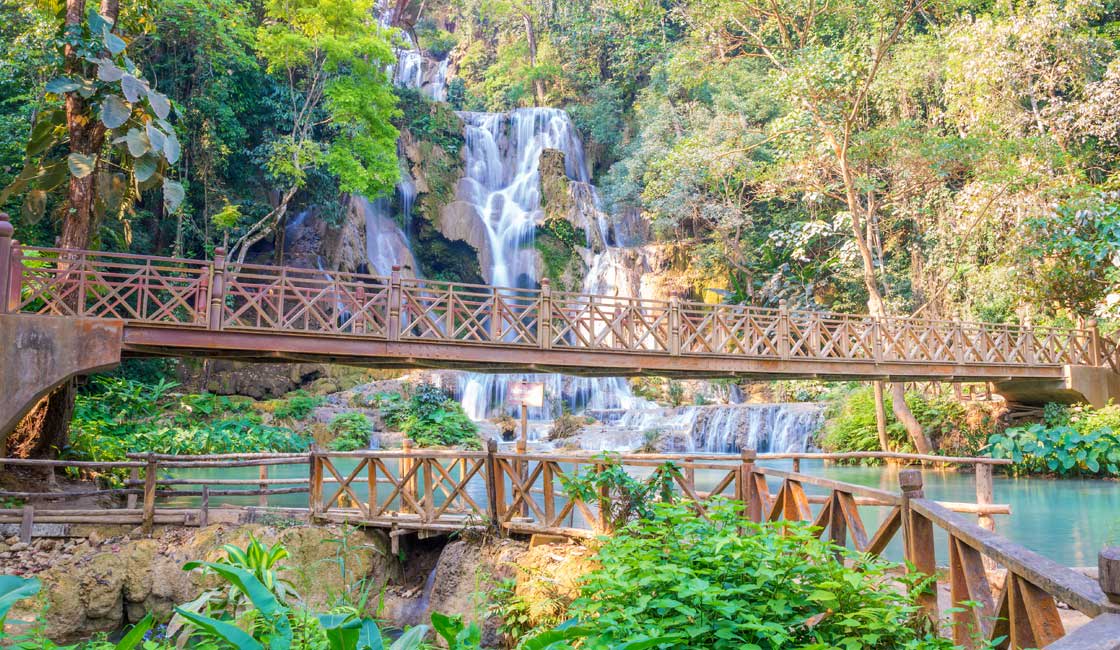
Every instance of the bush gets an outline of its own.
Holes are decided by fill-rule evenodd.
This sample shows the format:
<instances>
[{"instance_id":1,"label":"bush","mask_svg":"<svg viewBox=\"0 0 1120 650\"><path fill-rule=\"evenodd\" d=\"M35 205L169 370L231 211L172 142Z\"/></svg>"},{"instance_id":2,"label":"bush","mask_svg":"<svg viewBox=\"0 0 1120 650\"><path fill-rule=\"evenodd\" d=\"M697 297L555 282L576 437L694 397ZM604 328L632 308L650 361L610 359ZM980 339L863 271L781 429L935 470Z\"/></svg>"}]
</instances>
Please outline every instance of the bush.
<instances>
[{"instance_id":1,"label":"bush","mask_svg":"<svg viewBox=\"0 0 1120 650\"><path fill-rule=\"evenodd\" d=\"M673 649L740 649L776 650L789 648L932 649L953 648L951 642L937 638L902 584L915 579L893 573L890 563L844 550L817 537L809 525L797 523L756 524L742 520L736 503L724 503L709 507L707 520L685 505L656 504L650 517L632 523L620 533L606 540L597 555L600 568L585 576L585 584L570 613L594 627L582 649L601 650L614 644L655 635L679 635Z\"/></svg>"},{"instance_id":2,"label":"bush","mask_svg":"<svg viewBox=\"0 0 1120 650\"><path fill-rule=\"evenodd\" d=\"M482 448L477 426L468 418L461 405L442 389L432 384L422 383L415 387L407 399L398 394L382 394L378 396L382 417L387 425L403 433L421 447L439 446L444 447L458 446L470 449Z\"/></svg>"},{"instance_id":3,"label":"bush","mask_svg":"<svg viewBox=\"0 0 1120 650\"><path fill-rule=\"evenodd\" d=\"M1062 476L1120 476L1120 407L1112 405L1102 409L1079 407L1072 409L1058 405L1047 405L1042 422L1020 427L1012 427L1001 433L994 434L988 439L992 457L1010 459L1014 462L1009 471L1016 475L1053 473Z\"/></svg>"},{"instance_id":4,"label":"bush","mask_svg":"<svg viewBox=\"0 0 1120 650\"><path fill-rule=\"evenodd\" d=\"M298 390L290 394L276 406L273 412L274 416L279 419L306 420L315 408L322 405L326 401L323 397L310 395L304 391Z\"/></svg>"},{"instance_id":5,"label":"bush","mask_svg":"<svg viewBox=\"0 0 1120 650\"><path fill-rule=\"evenodd\" d=\"M821 446L828 451L880 451L875 411L874 390L870 385L840 392L832 397L826 412L826 422L821 435ZM995 424L995 417L970 417L966 407L955 400L941 397L927 397L915 392L908 392L905 401L936 447L944 441L951 441L955 451L963 453L977 453ZM884 396L888 437L893 451L910 452L914 450L906 429L894 416L889 394Z\"/></svg>"},{"instance_id":6,"label":"bush","mask_svg":"<svg viewBox=\"0 0 1120 650\"><path fill-rule=\"evenodd\" d=\"M356 412L350 412L337 415L332 419L328 426L328 430L334 436L329 445L332 450L339 451L353 451L369 448L370 438L374 428L366 415Z\"/></svg>"},{"instance_id":7,"label":"bush","mask_svg":"<svg viewBox=\"0 0 1120 650\"><path fill-rule=\"evenodd\" d=\"M580 433L587 425L592 424L595 420L591 416L576 415L568 413L564 413L555 419L548 435L548 440L560 440L570 438Z\"/></svg>"}]
</instances>

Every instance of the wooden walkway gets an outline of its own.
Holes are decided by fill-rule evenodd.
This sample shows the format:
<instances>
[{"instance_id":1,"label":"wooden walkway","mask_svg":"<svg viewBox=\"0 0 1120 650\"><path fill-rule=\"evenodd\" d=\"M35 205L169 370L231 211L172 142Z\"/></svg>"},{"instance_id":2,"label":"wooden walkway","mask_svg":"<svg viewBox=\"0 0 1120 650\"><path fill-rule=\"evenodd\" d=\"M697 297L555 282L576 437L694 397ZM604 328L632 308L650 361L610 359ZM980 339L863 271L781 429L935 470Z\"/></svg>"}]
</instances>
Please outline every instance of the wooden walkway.
<instances>
[{"instance_id":1,"label":"wooden walkway","mask_svg":"<svg viewBox=\"0 0 1120 650\"><path fill-rule=\"evenodd\" d=\"M1084 328L1053 328L841 314L686 301L625 298L553 291L545 279L540 290L460 284L405 278L399 272L383 277L226 262L220 249L213 261L25 247L0 234L0 304L0 311L124 322L122 348L125 355L202 356L267 361L330 361L385 368L435 367L497 372L528 371L615 376L648 374L699 377L738 376L760 378L796 377L944 381L1054 380L1062 378L1065 366L1117 367L1117 347L1091 324Z\"/></svg>"},{"instance_id":2,"label":"wooden walkway","mask_svg":"<svg viewBox=\"0 0 1120 650\"><path fill-rule=\"evenodd\" d=\"M804 521L812 523L823 537L854 550L875 555L900 542L905 559L946 586L956 607L941 612L933 587L919 595L925 614L941 623L945 634L965 648L982 647L983 640L1005 638L1000 648L1046 648L1056 650L1120 650L1120 547L1100 552L1100 580L1093 580L1007 540L983 525L985 517L1009 511L997 504L947 504L925 499L920 470L901 470L898 489L878 489L760 466L752 451L738 456L620 455L615 459L633 474L668 470L674 498L691 504L703 515L714 499L724 497L743 503L743 517L756 522ZM223 496L258 497L261 509L276 495L307 494L306 508L262 509L289 514L300 513L314 521L331 521L387 528L393 541L406 532L449 533L477 525L510 532L584 537L612 531L610 495L599 494L589 502L569 495L560 487L561 477L603 465L602 456L500 453L493 446L482 452L428 450L195 457L145 455L120 464L2 459L1 463L53 469L66 466L89 471L129 470L133 477L122 487L101 492L121 498L121 508L90 510L35 509L33 503L86 496L89 492L40 494L0 493L0 497L32 499L32 505L0 511L0 523L22 523L29 535L34 523L116 523L151 527L158 524L207 524L213 499ZM165 471L220 468L226 475L239 466L260 468L258 477L241 479L168 478ZM1059 603L1093 620L1068 635L1059 614ZM268 479L267 468L281 465L305 466L304 477ZM992 459L951 459L991 470ZM184 496L198 497L198 504L187 508L181 502ZM978 495L984 492L986 471L979 472ZM177 507L157 507L161 499L178 501ZM914 455L897 455L896 461L914 460Z\"/></svg>"}]
</instances>

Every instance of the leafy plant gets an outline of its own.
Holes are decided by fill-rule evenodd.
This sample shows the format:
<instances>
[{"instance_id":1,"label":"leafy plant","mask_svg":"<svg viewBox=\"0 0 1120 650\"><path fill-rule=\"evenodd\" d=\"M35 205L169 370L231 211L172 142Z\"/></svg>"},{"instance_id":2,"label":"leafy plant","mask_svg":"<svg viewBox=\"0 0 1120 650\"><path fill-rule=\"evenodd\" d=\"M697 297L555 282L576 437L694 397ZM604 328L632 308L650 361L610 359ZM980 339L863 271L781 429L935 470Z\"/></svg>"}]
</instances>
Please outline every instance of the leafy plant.
<instances>
[{"instance_id":1,"label":"leafy plant","mask_svg":"<svg viewBox=\"0 0 1120 650\"><path fill-rule=\"evenodd\" d=\"M399 395L383 394L378 397L383 419L387 425L401 431L420 447L441 446L459 446L470 449L476 449L481 447L477 426L468 418L461 405L446 392L433 384L421 383L413 388L407 400Z\"/></svg>"},{"instance_id":2,"label":"leafy plant","mask_svg":"<svg viewBox=\"0 0 1120 650\"><path fill-rule=\"evenodd\" d=\"M12 575L0 575L0 646L13 650L76 650L77 645L64 648L56 645L42 635L40 629L26 635L9 635L6 631L7 616L12 607L19 601L35 596L41 590L41 581L37 578L24 578ZM95 643L85 646L84 650L133 650L144 640L154 624L153 616L149 613L125 633L117 643Z\"/></svg>"},{"instance_id":3,"label":"leafy plant","mask_svg":"<svg viewBox=\"0 0 1120 650\"><path fill-rule=\"evenodd\" d=\"M1037 423L1022 427L1013 427L989 437L990 452L993 457L1012 459L1011 472L1017 475L1037 473L1052 473L1062 476L1099 475L1120 476L1120 436L1110 426L1082 427L1066 425L1053 426Z\"/></svg>"},{"instance_id":4,"label":"leafy plant","mask_svg":"<svg viewBox=\"0 0 1120 650\"><path fill-rule=\"evenodd\" d=\"M608 532L617 530L634 519L652 516L652 506L657 500L668 501L672 499L672 485L674 478L679 477L680 469L669 461L658 467L646 480L640 480L630 475L615 454L604 453L594 458L595 465L578 471L569 476L561 475L563 493L570 499L578 499L590 504L596 504L600 514L600 525Z\"/></svg>"},{"instance_id":5,"label":"leafy plant","mask_svg":"<svg viewBox=\"0 0 1120 650\"><path fill-rule=\"evenodd\" d=\"M919 586L926 578L913 575L899 576L887 562L839 548L819 538L809 525L798 523L756 524L742 520L740 503L724 502L707 507L707 518L685 504L654 504L648 517L631 522L619 533L605 540L596 557L600 568L587 575L581 596L572 606L571 615L585 621L593 631L581 648L595 650L660 635L678 635L671 647L679 650L749 648L772 650L795 648L949 649L953 643L938 638L905 585Z\"/></svg>"},{"instance_id":6,"label":"leafy plant","mask_svg":"<svg viewBox=\"0 0 1120 650\"><path fill-rule=\"evenodd\" d=\"M329 432L334 436L328 446L332 449L338 451L351 451L369 448L373 427L367 416L358 412L350 412L336 415L328 425Z\"/></svg>"},{"instance_id":7,"label":"leafy plant","mask_svg":"<svg viewBox=\"0 0 1120 650\"><path fill-rule=\"evenodd\" d=\"M322 405L325 400L320 396L311 396L304 391L300 390L292 393L279 403L273 412L274 416L281 419L306 420L314 409Z\"/></svg>"}]
</instances>

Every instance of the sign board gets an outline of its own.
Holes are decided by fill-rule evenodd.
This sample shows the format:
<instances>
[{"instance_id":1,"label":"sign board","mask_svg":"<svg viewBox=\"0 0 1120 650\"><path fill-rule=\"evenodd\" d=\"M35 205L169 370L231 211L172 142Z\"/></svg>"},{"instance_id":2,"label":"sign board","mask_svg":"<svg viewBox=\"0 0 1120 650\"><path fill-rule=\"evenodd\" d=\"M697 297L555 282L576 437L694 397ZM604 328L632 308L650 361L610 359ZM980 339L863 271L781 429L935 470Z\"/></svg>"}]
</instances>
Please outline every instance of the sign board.
<instances>
[{"instance_id":1,"label":"sign board","mask_svg":"<svg viewBox=\"0 0 1120 650\"><path fill-rule=\"evenodd\" d=\"M529 407L539 408L544 406L544 384L540 382L516 382L509 385L507 392L507 402L512 405L519 405L524 404Z\"/></svg>"}]
</instances>

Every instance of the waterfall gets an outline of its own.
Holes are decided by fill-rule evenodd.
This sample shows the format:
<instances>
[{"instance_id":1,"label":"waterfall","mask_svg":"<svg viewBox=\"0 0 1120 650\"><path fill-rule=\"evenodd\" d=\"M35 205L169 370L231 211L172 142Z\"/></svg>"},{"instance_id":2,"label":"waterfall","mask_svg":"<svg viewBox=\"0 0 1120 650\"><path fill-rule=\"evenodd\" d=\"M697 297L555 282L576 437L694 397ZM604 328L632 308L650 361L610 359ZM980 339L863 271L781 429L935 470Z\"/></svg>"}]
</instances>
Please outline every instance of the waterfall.
<instances>
[{"instance_id":1,"label":"waterfall","mask_svg":"<svg viewBox=\"0 0 1120 650\"><path fill-rule=\"evenodd\" d=\"M815 437L823 422L823 406L811 403L786 403L782 404L741 404L706 406L685 406L673 408L650 408L627 410L612 424L595 428L580 436L580 444L588 450L617 449L635 449L644 443L647 432L656 432L665 451L704 453L738 453L743 449L752 449L760 453L775 452L804 452L813 450Z\"/></svg>"},{"instance_id":2,"label":"waterfall","mask_svg":"<svg viewBox=\"0 0 1120 650\"><path fill-rule=\"evenodd\" d=\"M595 214L584 214L587 229L595 229L598 242L608 242L606 218L598 208L598 197L585 162L582 143L566 111L552 108L525 108L506 113L459 113L465 124L466 177L460 184L460 195L474 207L485 228L491 254L489 269L485 269L488 282L499 287L535 288L537 284L537 252L533 245L536 226L541 217L539 161L545 148L563 152L566 174ZM557 375L498 375L467 373L459 379L459 395L465 410L472 419L481 420L504 412L515 416L519 407L505 403L507 385L515 381L544 382L548 404L529 410L530 420L551 420L565 411L578 412L588 409L631 409L651 404L632 395L627 381L620 378L586 378ZM631 295L620 279L616 250L599 245L591 267L618 270L618 274L606 271L589 273L583 291L620 295Z\"/></svg>"}]
</instances>

